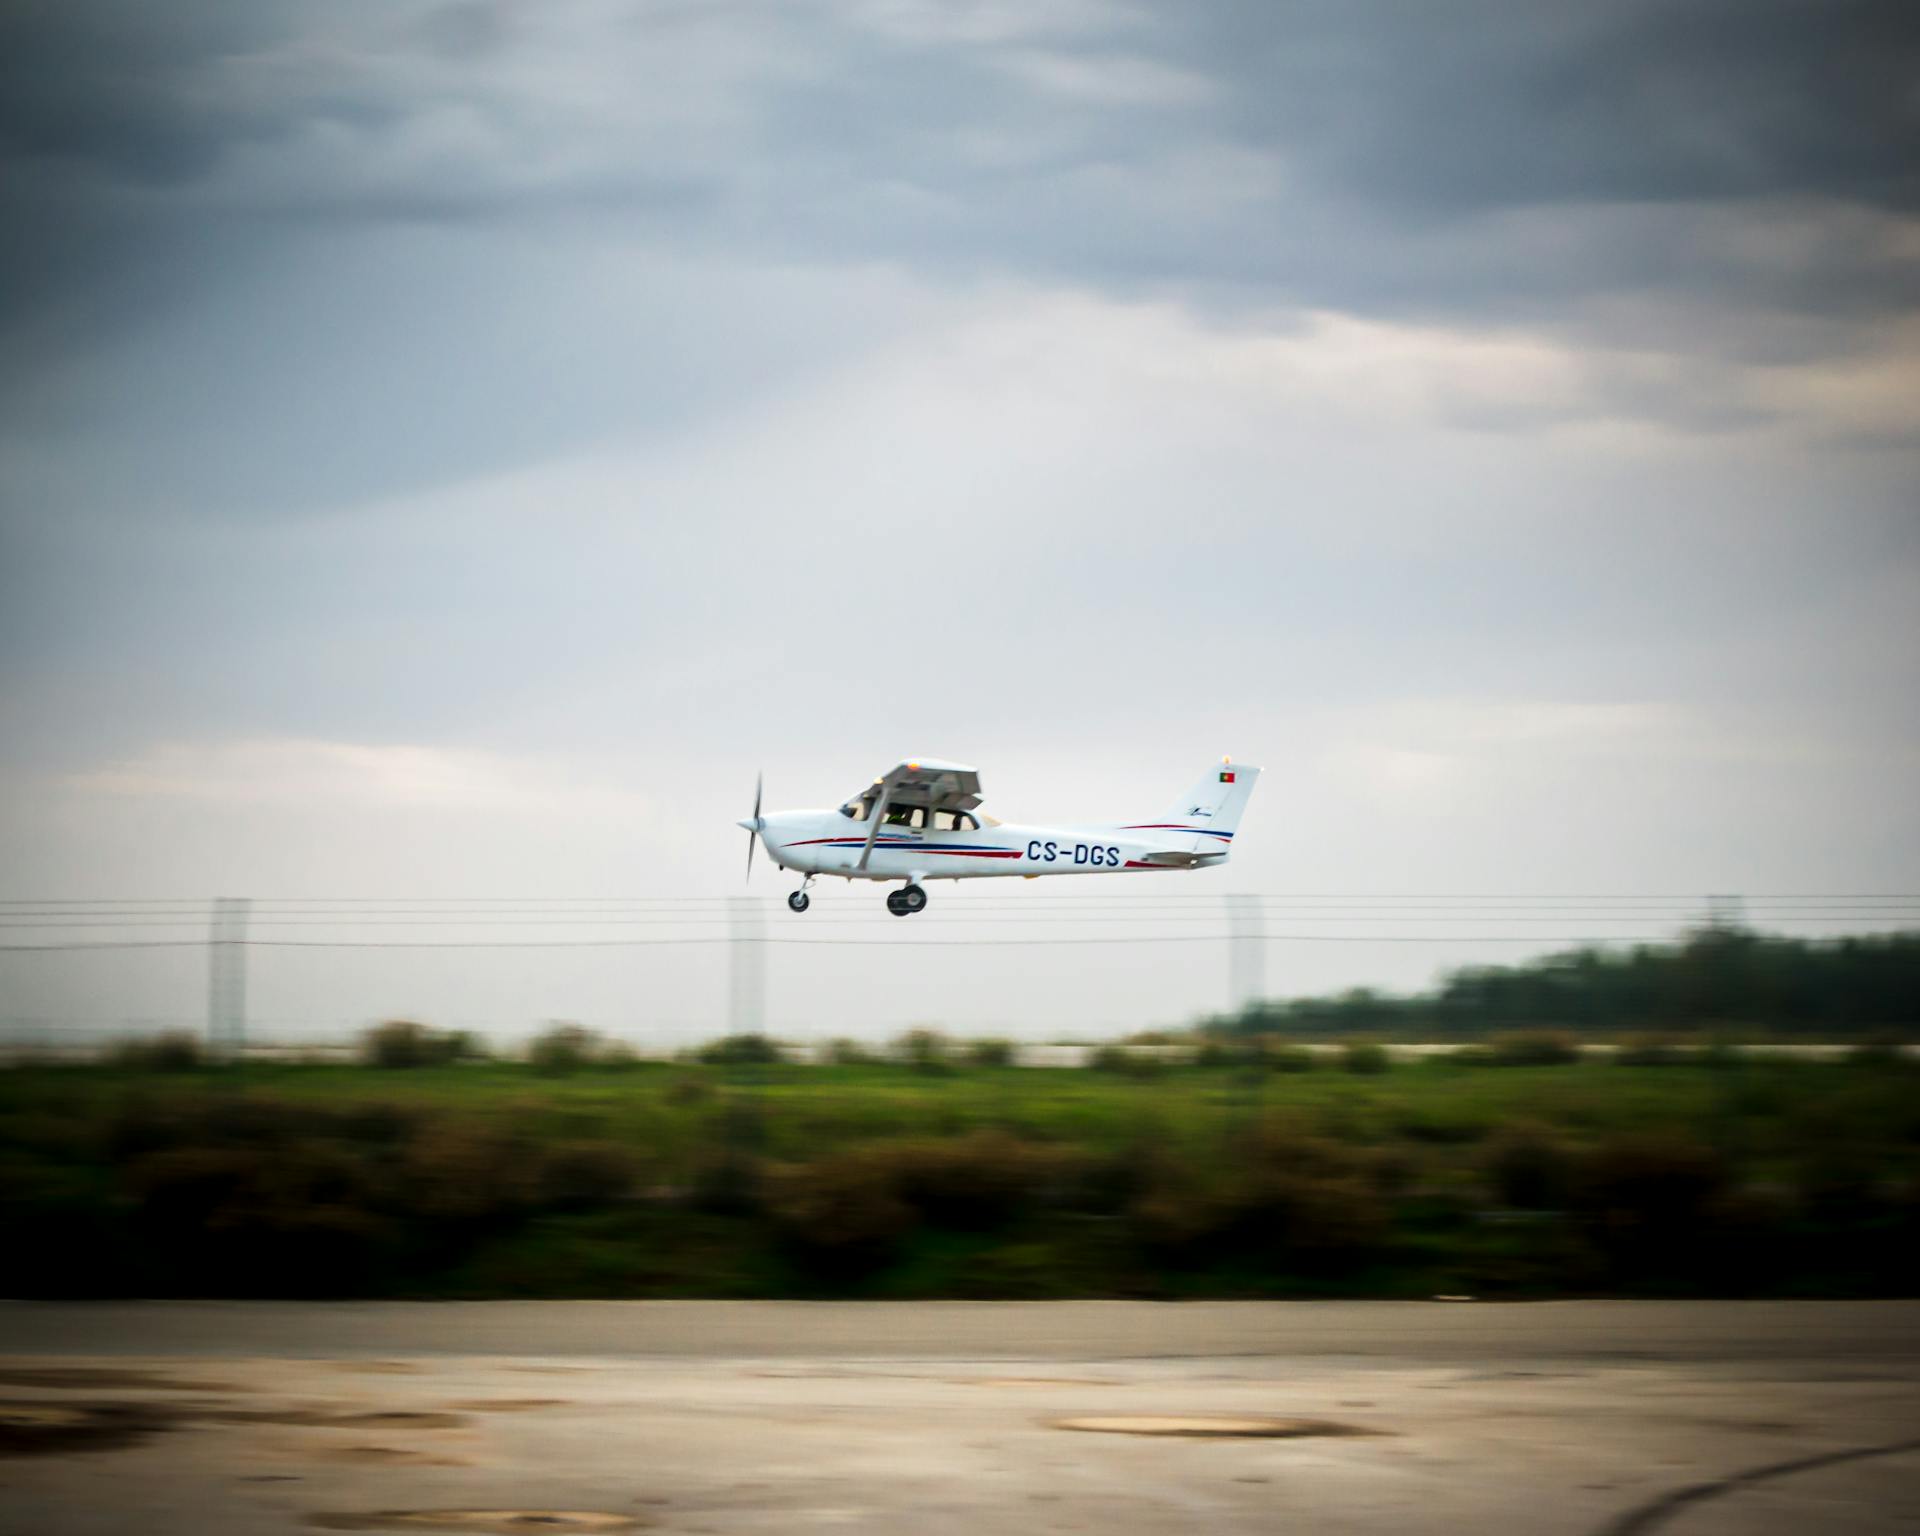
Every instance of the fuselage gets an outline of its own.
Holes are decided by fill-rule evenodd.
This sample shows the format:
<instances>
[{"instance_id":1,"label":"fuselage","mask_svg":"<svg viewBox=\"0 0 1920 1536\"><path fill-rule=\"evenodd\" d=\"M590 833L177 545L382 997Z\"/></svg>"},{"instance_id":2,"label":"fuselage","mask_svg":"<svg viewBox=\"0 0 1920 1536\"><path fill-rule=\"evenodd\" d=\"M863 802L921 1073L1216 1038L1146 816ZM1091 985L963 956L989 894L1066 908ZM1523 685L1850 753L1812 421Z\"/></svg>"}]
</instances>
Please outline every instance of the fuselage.
<instances>
[{"instance_id":1,"label":"fuselage","mask_svg":"<svg viewBox=\"0 0 1920 1536\"><path fill-rule=\"evenodd\" d=\"M859 867L872 825L830 809L790 811L764 817L760 833L768 853L780 865L805 874L889 881L1090 874L1210 866L1227 861L1232 834L1176 823L1120 827L1001 824L963 812L951 827L886 824L880 828L864 868Z\"/></svg>"}]
</instances>

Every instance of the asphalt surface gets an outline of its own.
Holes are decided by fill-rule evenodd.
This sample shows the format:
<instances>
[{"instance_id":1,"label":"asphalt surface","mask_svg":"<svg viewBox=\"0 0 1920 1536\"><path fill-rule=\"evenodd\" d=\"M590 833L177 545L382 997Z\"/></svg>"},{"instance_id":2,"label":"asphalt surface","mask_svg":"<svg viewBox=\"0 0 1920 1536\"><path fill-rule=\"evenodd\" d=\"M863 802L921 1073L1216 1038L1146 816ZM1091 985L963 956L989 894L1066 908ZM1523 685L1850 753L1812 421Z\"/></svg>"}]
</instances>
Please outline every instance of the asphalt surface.
<instances>
[{"instance_id":1,"label":"asphalt surface","mask_svg":"<svg viewBox=\"0 0 1920 1536\"><path fill-rule=\"evenodd\" d=\"M827 1527L854 1532L1088 1531L1539 1532L1553 1536L1920 1531L1920 1305L1909 1303L850 1304L847 1303L0 1304L0 1531L66 1536L129 1531L202 1536L325 1529L483 1531L644 1530L722 1535Z\"/></svg>"}]
</instances>

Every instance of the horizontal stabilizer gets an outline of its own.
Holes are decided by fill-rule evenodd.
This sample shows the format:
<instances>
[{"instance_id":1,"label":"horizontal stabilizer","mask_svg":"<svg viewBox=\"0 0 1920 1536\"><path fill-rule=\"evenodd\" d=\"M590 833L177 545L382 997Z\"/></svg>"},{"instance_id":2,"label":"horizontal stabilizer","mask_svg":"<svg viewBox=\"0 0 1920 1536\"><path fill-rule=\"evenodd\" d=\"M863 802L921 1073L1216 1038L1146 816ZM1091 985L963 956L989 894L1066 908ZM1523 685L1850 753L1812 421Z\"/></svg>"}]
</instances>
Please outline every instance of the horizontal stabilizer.
<instances>
[{"instance_id":1,"label":"horizontal stabilizer","mask_svg":"<svg viewBox=\"0 0 1920 1536\"><path fill-rule=\"evenodd\" d=\"M1178 850L1162 850L1149 853L1133 863L1174 868L1195 868L1225 862L1227 855L1223 849L1194 852Z\"/></svg>"}]
</instances>

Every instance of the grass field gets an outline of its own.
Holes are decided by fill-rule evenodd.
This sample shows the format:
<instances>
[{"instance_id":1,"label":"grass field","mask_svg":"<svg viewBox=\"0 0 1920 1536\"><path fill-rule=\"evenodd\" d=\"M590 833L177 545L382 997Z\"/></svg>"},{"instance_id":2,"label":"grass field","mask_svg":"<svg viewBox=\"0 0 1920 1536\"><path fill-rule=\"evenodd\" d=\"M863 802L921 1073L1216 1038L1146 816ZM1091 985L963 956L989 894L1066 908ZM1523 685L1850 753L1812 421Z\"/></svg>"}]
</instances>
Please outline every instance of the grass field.
<instances>
[{"instance_id":1,"label":"grass field","mask_svg":"<svg viewBox=\"0 0 1920 1536\"><path fill-rule=\"evenodd\" d=\"M1920 1285L1920 1071L1884 1058L1844 1063L1722 1060L1638 1067L1591 1060L1548 1066L1495 1066L1441 1058L1368 1072L1179 1066L1133 1075L1077 1069L624 1065L550 1074L500 1062L407 1068L285 1065L158 1073L94 1065L0 1071L0 1197L13 1241L7 1289L19 1295L756 1296L1220 1296L1498 1294L1912 1294Z\"/></svg>"}]
</instances>

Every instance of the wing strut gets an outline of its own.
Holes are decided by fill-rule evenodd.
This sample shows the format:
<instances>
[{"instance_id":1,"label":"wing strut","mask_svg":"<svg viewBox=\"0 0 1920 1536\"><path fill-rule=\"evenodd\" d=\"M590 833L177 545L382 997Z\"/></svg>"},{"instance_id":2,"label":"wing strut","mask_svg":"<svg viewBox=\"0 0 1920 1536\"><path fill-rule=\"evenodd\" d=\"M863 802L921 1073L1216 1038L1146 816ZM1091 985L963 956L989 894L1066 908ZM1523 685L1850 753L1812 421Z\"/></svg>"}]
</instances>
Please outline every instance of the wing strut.
<instances>
[{"instance_id":1,"label":"wing strut","mask_svg":"<svg viewBox=\"0 0 1920 1536\"><path fill-rule=\"evenodd\" d=\"M879 831L882 826L899 771L896 767L883 781L867 839L856 867L862 871L866 870Z\"/></svg>"}]
</instances>

